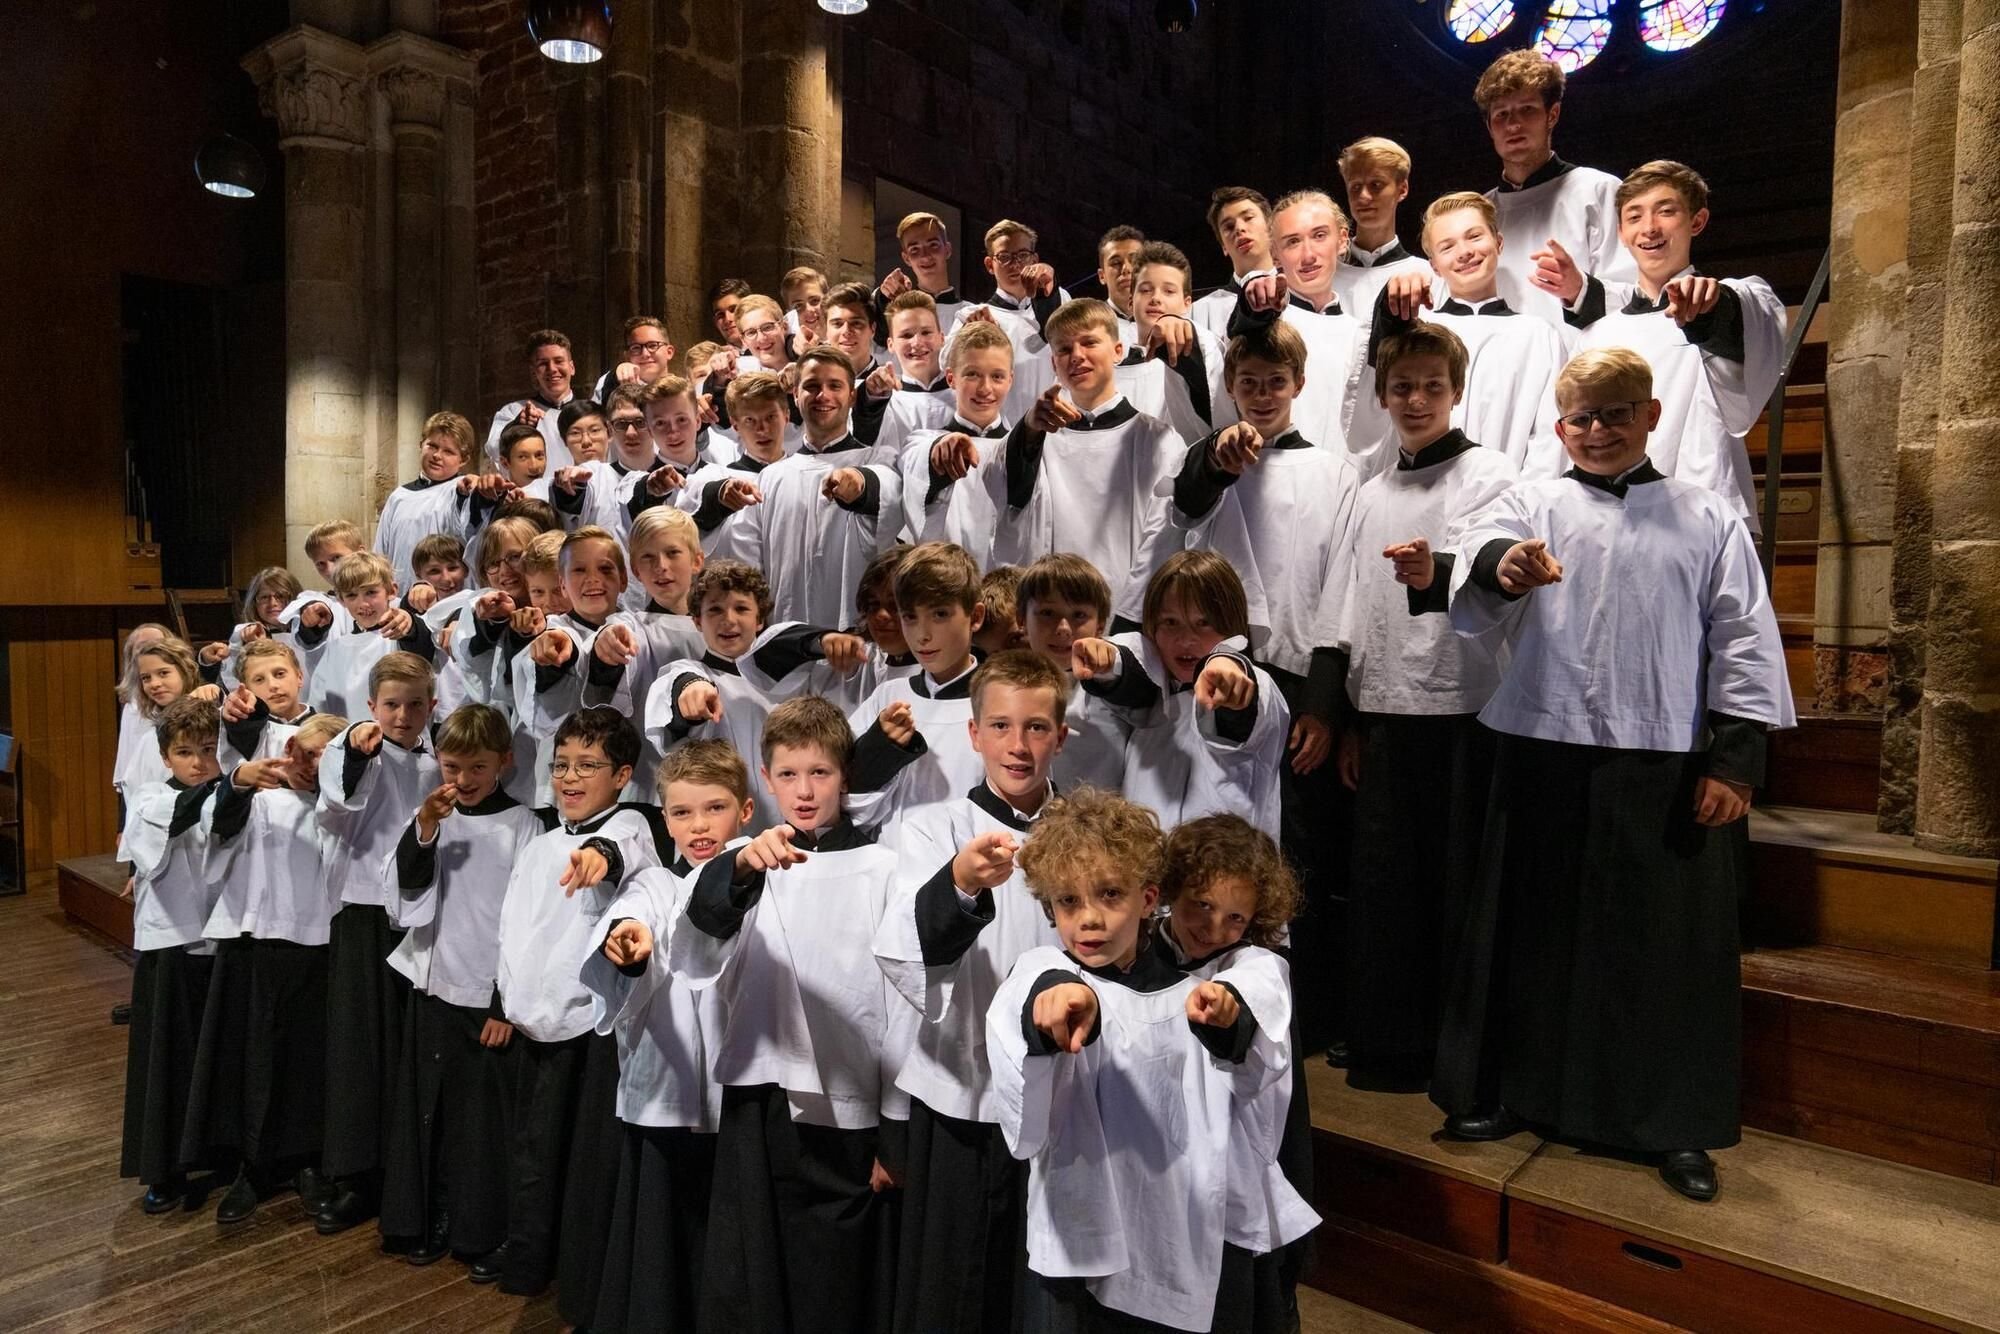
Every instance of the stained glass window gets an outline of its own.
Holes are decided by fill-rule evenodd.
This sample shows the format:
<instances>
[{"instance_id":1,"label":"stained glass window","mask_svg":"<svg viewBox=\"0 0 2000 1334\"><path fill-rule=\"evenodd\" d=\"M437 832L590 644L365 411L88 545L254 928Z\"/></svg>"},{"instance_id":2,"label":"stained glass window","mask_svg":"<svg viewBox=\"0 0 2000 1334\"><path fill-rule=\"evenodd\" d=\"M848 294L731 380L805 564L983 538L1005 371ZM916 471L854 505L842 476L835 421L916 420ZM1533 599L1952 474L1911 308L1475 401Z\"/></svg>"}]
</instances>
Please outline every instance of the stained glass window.
<instances>
[{"instance_id":1,"label":"stained glass window","mask_svg":"<svg viewBox=\"0 0 2000 1334\"><path fill-rule=\"evenodd\" d=\"M1548 7L1547 17L1534 42L1535 47L1557 63L1567 73L1573 73L1587 65L1601 53L1610 38L1613 26L1609 13L1614 0L1552 0Z\"/></svg>"},{"instance_id":2,"label":"stained glass window","mask_svg":"<svg viewBox=\"0 0 2000 1334\"><path fill-rule=\"evenodd\" d=\"M1500 34L1514 22L1516 11L1514 0L1451 0L1447 15L1447 25L1455 37L1467 43L1483 42Z\"/></svg>"},{"instance_id":3,"label":"stained glass window","mask_svg":"<svg viewBox=\"0 0 2000 1334\"><path fill-rule=\"evenodd\" d=\"M1692 46L1708 36L1719 23L1726 7L1726 0L1645 0L1641 5L1638 22L1641 36L1647 46L1662 52L1680 51Z\"/></svg>"}]
</instances>

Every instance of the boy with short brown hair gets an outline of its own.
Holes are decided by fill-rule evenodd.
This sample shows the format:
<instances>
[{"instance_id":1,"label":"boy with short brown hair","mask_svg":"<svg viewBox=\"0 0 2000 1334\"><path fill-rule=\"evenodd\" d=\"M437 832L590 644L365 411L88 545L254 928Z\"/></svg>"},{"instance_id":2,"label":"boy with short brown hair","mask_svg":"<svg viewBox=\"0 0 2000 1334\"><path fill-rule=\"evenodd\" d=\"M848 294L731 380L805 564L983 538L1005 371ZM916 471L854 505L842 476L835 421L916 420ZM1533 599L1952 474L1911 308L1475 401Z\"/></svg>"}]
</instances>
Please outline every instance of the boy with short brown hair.
<instances>
[{"instance_id":1,"label":"boy with short brown hair","mask_svg":"<svg viewBox=\"0 0 2000 1334\"><path fill-rule=\"evenodd\" d=\"M1194 301L1190 314L1196 323L1224 340L1244 282L1273 272L1272 245L1272 211L1268 198L1249 186L1224 186L1213 191L1206 217L1208 227L1233 268L1230 280Z\"/></svg>"},{"instance_id":2,"label":"boy with short brown hair","mask_svg":"<svg viewBox=\"0 0 2000 1334\"><path fill-rule=\"evenodd\" d=\"M498 439L505 427L517 421L540 429L548 443L548 466L553 470L570 467L573 461L559 430L559 410L573 399L572 384L576 371L570 338L557 329L538 329L524 339L524 355L532 384L532 394L502 406L495 412L484 447L489 462L498 465Z\"/></svg>"},{"instance_id":3,"label":"boy with short brown hair","mask_svg":"<svg viewBox=\"0 0 2000 1334\"><path fill-rule=\"evenodd\" d=\"M1346 146L1338 162L1355 228L1335 276L1335 288L1345 309L1365 323L1370 320L1380 289L1393 273L1408 271L1429 273L1426 263L1403 246L1397 233L1397 207L1408 196L1411 162L1408 152L1391 139L1369 135Z\"/></svg>"}]
</instances>

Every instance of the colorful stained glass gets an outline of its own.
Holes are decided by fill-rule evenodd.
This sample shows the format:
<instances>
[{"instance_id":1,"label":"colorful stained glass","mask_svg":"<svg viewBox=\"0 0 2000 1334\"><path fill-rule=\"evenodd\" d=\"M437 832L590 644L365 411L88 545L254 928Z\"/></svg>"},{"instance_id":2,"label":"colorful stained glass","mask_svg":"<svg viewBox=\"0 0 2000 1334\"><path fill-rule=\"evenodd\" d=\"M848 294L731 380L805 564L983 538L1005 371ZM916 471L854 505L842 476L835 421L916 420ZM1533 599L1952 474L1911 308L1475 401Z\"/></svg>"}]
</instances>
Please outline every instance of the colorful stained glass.
<instances>
[{"instance_id":1,"label":"colorful stained glass","mask_svg":"<svg viewBox=\"0 0 2000 1334\"><path fill-rule=\"evenodd\" d=\"M1446 19L1447 25L1455 37L1467 43L1485 42L1505 31L1515 21L1516 11L1514 0L1451 0Z\"/></svg>"},{"instance_id":2,"label":"colorful stained glass","mask_svg":"<svg viewBox=\"0 0 2000 1334\"><path fill-rule=\"evenodd\" d=\"M1638 23L1641 37L1648 47L1663 52L1673 52L1687 49L1707 37L1720 22L1726 7L1726 0L1644 0L1640 8Z\"/></svg>"},{"instance_id":3,"label":"colorful stained glass","mask_svg":"<svg viewBox=\"0 0 2000 1334\"><path fill-rule=\"evenodd\" d=\"M1601 54L1614 29L1609 13L1614 0L1551 0L1545 21L1534 41L1534 46L1554 61L1567 73L1573 73L1587 65Z\"/></svg>"}]
</instances>

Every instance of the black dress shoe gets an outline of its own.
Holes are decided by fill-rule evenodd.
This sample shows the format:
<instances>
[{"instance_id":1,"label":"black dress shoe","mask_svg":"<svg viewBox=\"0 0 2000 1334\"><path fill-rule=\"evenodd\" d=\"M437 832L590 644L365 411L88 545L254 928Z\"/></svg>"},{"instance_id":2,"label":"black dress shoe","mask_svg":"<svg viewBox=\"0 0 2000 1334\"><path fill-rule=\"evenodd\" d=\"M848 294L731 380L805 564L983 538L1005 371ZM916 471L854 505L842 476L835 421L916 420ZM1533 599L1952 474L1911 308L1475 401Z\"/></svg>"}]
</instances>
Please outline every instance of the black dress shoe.
<instances>
[{"instance_id":1,"label":"black dress shoe","mask_svg":"<svg viewBox=\"0 0 2000 1334\"><path fill-rule=\"evenodd\" d=\"M449 1217L440 1211L433 1218L428 1233L405 1252L403 1258L412 1266L427 1266L442 1258L450 1252L449 1236L450 1232Z\"/></svg>"},{"instance_id":2,"label":"black dress shoe","mask_svg":"<svg viewBox=\"0 0 2000 1334\"><path fill-rule=\"evenodd\" d=\"M317 1169L309 1166L301 1169L294 1178L295 1187L308 1216L316 1217L337 1194L336 1183L319 1173Z\"/></svg>"},{"instance_id":3,"label":"black dress shoe","mask_svg":"<svg viewBox=\"0 0 2000 1334\"><path fill-rule=\"evenodd\" d=\"M247 1170L240 1173L217 1207L216 1222L221 1225L235 1224L251 1217L260 1202L260 1193Z\"/></svg>"},{"instance_id":4,"label":"black dress shoe","mask_svg":"<svg viewBox=\"0 0 2000 1334\"><path fill-rule=\"evenodd\" d=\"M509 1258L509 1246L504 1242L499 1246L473 1260L470 1265L470 1281L476 1284L488 1284L498 1281L502 1276Z\"/></svg>"},{"instance_id":5,"label":"black dress shoe","mask_svg":"<svg viewBox=\"0 0 2000 1334\"><path fill-rule=\"evenodd\" d=\"M1712 1201L1719 1192L1719 1181L1713 1162L1708 1153L1699 1150L1672 1151L1663 1156L1659 1169L1662 1178L1675 1190L1688 1198L1701 1202Z\"/></svg>"},{"instance_id":6,"label":"black dress shoe","mask_svg":"<svg viewBox=\"0 0 2000 1334\"><path fill-rule=\"evenodd\" d=\"M1473 1142L1493 1141L1507 1138L1524 1128L1521 1119L1503 1106L1489 1111L1476 1112L1468 1115L1447 1117L1444 1126L1445 1136L1455 1140Z\"/></svg>"},{"instance_id":7,"label":"black dress shoe","mask_svg":"<svg viewBox=\"0 0 2000 1334\"><path fill-rule=\"evenodd\" d=\"M1346 1040L1340 1040L1331 1044L1325 1051L1325 1059L1328 1065L1337 1069L1345 1069L1349 1067L1351 1058L1350 1046Z\"/></svg>"},{"instance_id":8,"label":"black dress shoe","mask_svg":"<svg viewBox=\"0 0 2000 1334\"><path fill-rule=\"evenodd\" d=\"M186 1199L186 1186L183 1179L176 1177L149 1186L141 1202L143 1211L150 1215L162 1214L180 1208Z\"/></svg>"},{"instance_id":9,"label":"black dress shoe","mask_svg":"<svg viewBox=\"0 0 2000 1334\"><path fill-rule=\"evenodd\" d=\"M341 1189L316 1215L316 1230L322 1235L333 1235L365 1222L375 1216L376 1206L372 1198L357 1189L349 1187Z\"/></svg>"}]
</instances>

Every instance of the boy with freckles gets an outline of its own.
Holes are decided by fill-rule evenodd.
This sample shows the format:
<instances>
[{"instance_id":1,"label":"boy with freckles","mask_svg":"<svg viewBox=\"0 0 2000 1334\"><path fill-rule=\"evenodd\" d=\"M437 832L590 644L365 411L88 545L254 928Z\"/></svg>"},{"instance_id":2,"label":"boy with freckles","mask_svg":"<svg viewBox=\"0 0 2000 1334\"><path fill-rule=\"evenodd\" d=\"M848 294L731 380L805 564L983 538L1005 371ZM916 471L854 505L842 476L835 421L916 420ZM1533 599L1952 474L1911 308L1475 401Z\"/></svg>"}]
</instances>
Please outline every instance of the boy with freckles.
<instances>
[{"instance_id":1,"label":"boy with freckles","mask_svg":"<svg viewBox=\"0 0 2000 1334\"><path fill-rule=\"evenodd\" d=\"M1227 1243L1235 1140L1255 1135L1254 1154L1275 1156L1277 1129L1246 1113L1290 1069L1285 1031L1265 1021L1231 982L1183 974L1145 928L1158 902L1164 859L1160 828L1151 811L1121 797L1085 789L1050 803L1014 859L1061 941L1022 953L986 1013L985 1035L1002 1135L1015 1157L1029 1162L1023 1328L1210 1330L1221 1314L1236 1318L1249 1309L1252 1255Z\"/></svg>"},{"instance_id":2,"label":"boy with freckles","mask_svg":"<svg viewBox=\"0 0 2000 1334\"><path fill-rule=\"evenodd\" d=\"M1573 467L1561 478L1518 483L1463 520L1454 544L1449 618L1459 634L1502 633L1510 658L1479 720L1500 735L1472 920L1446 1005L1431 1096L1448 1114L1446 1133L1466 1139L1500 1138L1525 1121L1564 1137L1655 1156L1668 1185L1695 1200L1712 1199L1720 1186L1706 1150L1734 1145L1739 1135L1738 853L1752 788L1762 780L1766 730L1795 725L1777 623L1749 533L1726 498L1655 469L1648 450L1662 413L1646 362L1626 349L1581 352L1558 379L1559 427Z\"/></svg>"}]
</instances>

